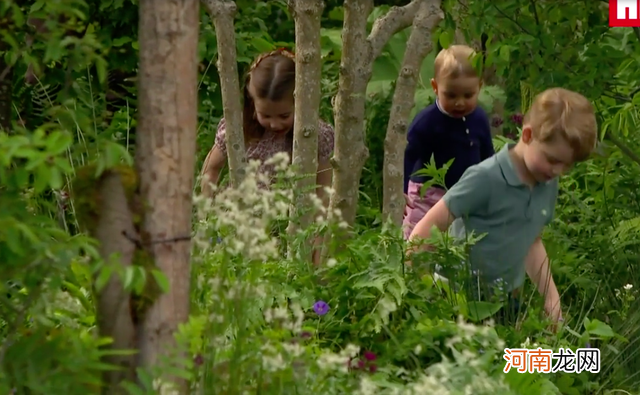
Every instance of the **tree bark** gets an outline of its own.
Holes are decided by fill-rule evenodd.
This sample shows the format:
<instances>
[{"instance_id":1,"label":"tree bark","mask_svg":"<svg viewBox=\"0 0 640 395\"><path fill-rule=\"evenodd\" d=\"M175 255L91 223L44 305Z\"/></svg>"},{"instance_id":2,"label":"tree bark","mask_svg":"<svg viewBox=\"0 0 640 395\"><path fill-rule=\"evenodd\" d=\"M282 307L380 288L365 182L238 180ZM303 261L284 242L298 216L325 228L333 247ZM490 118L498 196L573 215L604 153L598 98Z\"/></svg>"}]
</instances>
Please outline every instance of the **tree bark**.
<instances>
[{"instance_id":1,"label":"tree bark","mask_svg":"<svg viewBox=\"0 0 640 395\"><path fill-rule=\"evenodd\" d=\"M315 191L318 162L318 145L319 111L321 96L321 51L320 40L321 18L325 3L321 0L289 0L289 6L295 22L296 71L295 80L295 120L293 134L293 153L292 164L301 176L296 182L296 190L304 192L296 195L296 201L292 208L292 218L299 217L299 224L292 219L289 225L289 231L294 233L295 229L307 229L314 217L314 213L305 209L312 206L308 196Z\"/></svg>"},{"instance_id":2,"label":"tree bark","mask_svg":"<svg viewBox=\"0 0 640 395\"><path fill-rule=\"evenodd\" d=\"M332 164L334 169L333 186L335 193L331 196L330 209L334 210L339 209L345 222L351 226L355 221L359 192L359 185L362 169L369 155L365 142L364 132L366 88L371 76L373 64L392 35L409 26L420 5L421 0L412 0L409 4L402 7L392 7L388 13L375 21L371 33L367 36L367 19L373 8L373 0L345 0L344 7L343 49L339 77L339 87L334 106L335 122L335 146Z\"/></svg>"},{"instance_id":3,"label":"tree bark","mask_svg":"<svg viewBox=\"0 0 640 395\"><path fill-rule=\"evenodd\" d=\"M441 0L423 0L413 22L413 27L407 43L402 66L396 83L384 145L383 180L383 220L390 220L397 225L401 225L405 201L403 194L403 181L404 171L403 167L404 153L409 116L414 104L416 81L424 58L433 48L431 36L434 28L443 20L444 14L441 8Z\"/></svg>"},{"instance_id":4,"label":"tree bark","mask_svg":"<svg viewBox=\"0 0 640 395\"><path fill-rule=\"evenodd\" d=\"M144 209L140 235L141 244L156 266L169 279L170 291L159 296L142 317L142 331L139 342L140 364L145 367L157 365L160 357L173 352L174 334L179 324L187 321L189 313L192 194L194 179L198 99L197 90L198 62L199 0L168 0L160 2L141 0L139 34L140 49L139 80L139 113L136 152L136 164L140 180L139 192ZM180 393L187 393L187 383L181 379L171 378Z\"/></svg>"},{"instance_id":5,"label":"tree bark","mask_svg":"<svg viewBox=\"0 0 640 395\"><path fill-rule=\"evenodd\" d=\"M98 179L94 179L95 166L88 166L77 171L72 192L77 211L80 226L99 242L99 253L106 265L119 264L124 270L133 264L136 247L127 237L136 238L137 234L133 221L132 204L125 191L122 180L122 173L115 169L107 169ZM110 350L133 350L136 346L135 342L137 329L131 314L131 302L129 292L125 290L119 275L120 269L108 275L110 276L102 288L94 287L96 302L96 319L100 337L112 338L112 343L104 347ZM110 370L103 372L103 394L123 395L128 393L120 385L123 381L136 382L136 355L105 355L103 362L117 366L118 370ZM134 170L128 169L129 174L134 175ZM136 187L130 184L130 192ZM130 180L131 184L135 184L135 180Z\"/></svg>"},{"instance_id":6,"label":"tree bark","mask_svg":"<svg viewBox=\"0 0 640 395\"><path fill-rule=\"evenodd\" d=\"M234 17L237 11L237 7L234 1L229 2L222 0L204 0L204 4L213 20L216 33L218 56L217 66L220 77L224 118L225 116L226 144L230 180L232 185L239 185L244 177L247 164L243 131L241 96L238 75Z\"/></svg>"}]
</instances>

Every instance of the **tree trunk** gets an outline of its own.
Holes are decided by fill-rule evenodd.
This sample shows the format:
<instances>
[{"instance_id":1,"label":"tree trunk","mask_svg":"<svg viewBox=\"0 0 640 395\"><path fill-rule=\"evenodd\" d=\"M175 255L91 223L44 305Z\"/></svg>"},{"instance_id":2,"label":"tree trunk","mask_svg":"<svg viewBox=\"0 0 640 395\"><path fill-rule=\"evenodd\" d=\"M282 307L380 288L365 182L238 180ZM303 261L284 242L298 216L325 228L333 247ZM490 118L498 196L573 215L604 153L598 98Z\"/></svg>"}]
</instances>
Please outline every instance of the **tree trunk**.
<instances>
[{"instance_id":1,"label":"tree trunk","mask_svg":"<svg viewBox=\"0 0 640 395\"><path fill-rule=\"evenodd\" d=\"M197 69L199 22L199 0L168 0L160 2L141 0L139 30L140 53L139 76L139 113L136 150L136 164L140 178L139 192L145 212L141 223L140 242L157 268L167 277L170 287L168 292L160 295L150 306L142 318L142 331L139 342L140 362L145 368L158 364L160 356L169 354L174 344L174 334L179 324L187 321L189 313L192 194L194 179L198 99L197 90ZM187 393L186 383L180 379L175 379L179 393Z\"/></svg>"},{"instance_id":2,"label":"tree trunk","mask_svg":"<svg viewBox=\"0 0 640 395\"><path fill-rule=\"evenodd\" d=\"M366 88L372 73L373 62L379 55L391 36L410 25L422 1L414 0L402 7L392 7L388 13L375 21L371 32L367 38L367 19L373 8L373 0L345 0L344 7L343 50L340 68L339 86L334 108L335 118L335 147L332 165L334 169L333 182L334 193L331 198L330 205L331 210L339 209L344 220L351 226L355 221L359 191L359 186L362 169L369 155L365 142L365 131L364 127L365 115Z\"/></svg>"},{"instance_id":3,"label":"tree trunk","mask_svg":"<svg viewBox=\"0 0 640 395\"><path fill-rule=\"evenodd\" d=\"M237 9L235 2L228 2L221 0L204 0L205 5L214 22L216 34L218 53L217 67L219 72L222 92L223 110L226 126L226 143L230 180L232 185L239 185L244 177L247 164L243 131L243 126L241 96L238 77L236 45L234 19Z\"/></svg>"},{"instance_id":4,"label":"tree trunk","mask_svg":"<svg viewBox=\"0 0 640 395\"><path fill-rule=\"evenodd\" d=\"M136 183L134 169L127 168L126 172L116 169L107 169L96 181L95 177L96 165L90 165L77 170L72 187L72 194L79 223L83 230L99 241L99 252L102 259L107 265L117 264L121 267L110 273L105 285L94 284L96 304L96 320L100 336L111 338L112 343L104 347L110 350L131 350L135 348L136 328L131 311L131 302L129 292L125 290L119 275L121 269L126 269L133 264L136 246L128 237L134 239L138 236L133 223L132 203L129 199L133 194ZM136 364L135 355L107 355L103 359L104 363L115 365L119 369L105 371L102 378L104 386L102 390L104 394L124 395L128 393L120 385L122 381L136 382ZM128 189L122 182L127 179Z\"/></svg>"},{"instance_id":5,"label":"tree trunk","mask_svg":"<svg viewBox=\"0 0 640 395\"><path fill-rule=\"evenodd\" d=\"M314 218L314 213L304 208L313 207L308 196L315 191L318 162L318 145L319 111L321 96L321 50L320 41L321 17L324 6L323 0L289 0L289 7L295 21L296 72L295 79L295 120L293 134L293 154L292 163L297 172L302 176L296 183L296 190L304 193L296 194L296 201L292 208L292 218L300 217L299 224L292 220L289 225L289 231L293 232L297 229L307 229Z\"/></svg>"},{"instance_id":6,"label":"tree trunk","mask_svg":"<svg viewBox=\"0 0 640 395\"><path fill-rule=\"evenodd\" d=\"M119 264L126 268L132 264L136 247L126 236L136 237L130 203L126 197L120 174L114 171L106 171L98 185L99 200L102 205L98 211L100 218L95 231L94 237L100 241L100 254L106 262L114 254L119 254L120 258ZM110 337L114 340L110 347L114 350L130 350L135 349L136 329L131 314L131 304L128 292L124 290L122 282L118 275L112 275L104 288L98 292L97 305L97 321L100 335L104 337ZM125 390L118 385L125 380L135 383L136 375L136 366L135 355L114 355L105 358L105 362L114 364L120 367L122 371L109 371L104 374L105 384L104 394L127 394Z\"/></svg>"},{"instance_id":7,"label":"tree trunk","mask_svg":"<svg viewBox=\"0 0 640 395\"><path fill-rule=\"evenodd\" d=\"M414 105L415 88L418 75L424 58L432 49L432 31L445 16L441 8L441 0L423 0L413 22L413 27L407 43L402 66L396 83L388 126L384 143L383 194L383 217L385 221L389 219L398 226L401 224L405 202L403 195L403 164L409 115Z\"/></svg>"}]
</instances>

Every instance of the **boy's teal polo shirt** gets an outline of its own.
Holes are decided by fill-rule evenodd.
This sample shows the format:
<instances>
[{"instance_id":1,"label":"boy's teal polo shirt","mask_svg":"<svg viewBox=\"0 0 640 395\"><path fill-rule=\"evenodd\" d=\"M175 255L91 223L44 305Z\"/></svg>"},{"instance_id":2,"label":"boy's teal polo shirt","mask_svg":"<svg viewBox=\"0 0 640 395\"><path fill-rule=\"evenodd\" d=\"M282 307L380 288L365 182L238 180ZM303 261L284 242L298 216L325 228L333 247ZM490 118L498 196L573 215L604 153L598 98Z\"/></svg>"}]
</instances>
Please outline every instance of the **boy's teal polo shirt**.
<instances>
[{"instance_id":1,"label":"boy's teal polo shirt","mask_svg":"<svg viewBox=\"0 0 640 395\"><path fill-rule=\"evenodd\" d=\"M469 257L471 269L478 273L481 285L491 293L492 284L498 285L501 278L505 292L509 292L523 285L525 277L525 260L530 248L545 226L552 220L558 192L558 178L545 183L538 183L533 189L522 182L510 157L508 150L516 145L510 143L493 156L476 165L469 167L459 181L444 195L443 199L449 210L456 218L462 218L467 233L473 231L476 237L486 232L483 238L470 248ZM464 233L455 236L465 238Z\"/></svg>"}]
</instances>

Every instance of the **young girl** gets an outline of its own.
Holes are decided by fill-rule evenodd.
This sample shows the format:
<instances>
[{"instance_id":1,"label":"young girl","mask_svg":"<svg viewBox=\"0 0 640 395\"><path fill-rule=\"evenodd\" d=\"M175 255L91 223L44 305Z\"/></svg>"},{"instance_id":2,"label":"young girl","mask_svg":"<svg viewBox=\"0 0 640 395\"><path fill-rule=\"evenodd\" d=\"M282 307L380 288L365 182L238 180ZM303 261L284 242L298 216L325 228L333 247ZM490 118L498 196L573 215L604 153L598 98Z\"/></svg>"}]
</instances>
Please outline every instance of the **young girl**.
<instances>
[{"instance_id":1,"label":"young girl","mask_svg":"<svg viewBox=\"0 0 640 395\"><path fill-rule=\"evenodd\" d=\"M404 191L407 202L403 224L404 228L404 236L407 240L413 228L442 197L447 189L453 186L460 178L467 168L492 156L494 152L488 117L477 102L482 82L470 60L474 52L472 48L462 45L454 45L439 52L435 60L434 69L434 77L431 82L437 101L417 114L408 130L404 164ZM413 175L430 163L432 155L438 169L450 160L454 159L446 174L444 185L435 185L427 189L422 196L420 190L429 177Z\"/></svg>"},{"instance_id":2,"label":"young girl","mask_svg":"<svg viewBox=\"0 0 640 395\"><path fill-rule=\"evenodd\" d=\"M259 170L269 175L273 172L272 167L264 164L264 162L279 152L287 152L291 159L293 142L295 70L295 56L286 50L280 49L259 56L251 66L246 78L243 93L244 97L243 128L247 159L256 159L263 163ZM317 195L328 207L328 197L325 192L325 187L331 187L332 171L329 160L334 148L334 130L327 122L319 121L318 148ZM212 193L209 183L217 184L220 173L227 161L225 139L225 123L224 118L219 121L214 145L205 159L201 173L202 177L202 194L211 197ZM319 263L319 254L314 251L314 263Z\"/></svg>"}]
</instances>

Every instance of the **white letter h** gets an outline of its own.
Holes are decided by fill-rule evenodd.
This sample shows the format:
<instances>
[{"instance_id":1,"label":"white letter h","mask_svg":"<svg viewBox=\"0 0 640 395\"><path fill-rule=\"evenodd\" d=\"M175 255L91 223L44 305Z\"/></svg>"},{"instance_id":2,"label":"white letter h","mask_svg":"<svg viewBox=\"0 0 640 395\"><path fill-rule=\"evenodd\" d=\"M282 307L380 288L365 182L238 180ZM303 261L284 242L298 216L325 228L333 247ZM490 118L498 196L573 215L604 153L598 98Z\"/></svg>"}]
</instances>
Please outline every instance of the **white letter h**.
<instances>
[{"instance_id":1,"label":"white letter h","mask_svg":"<svg viewBox=\"0 0 640 395\"><path fill-rule=\"evenodd\" d=\"M627 19L626 10L629 9L629 19L638 19L638 0L617 0L617 19Z\"/></svg>"}]
</instances>

